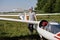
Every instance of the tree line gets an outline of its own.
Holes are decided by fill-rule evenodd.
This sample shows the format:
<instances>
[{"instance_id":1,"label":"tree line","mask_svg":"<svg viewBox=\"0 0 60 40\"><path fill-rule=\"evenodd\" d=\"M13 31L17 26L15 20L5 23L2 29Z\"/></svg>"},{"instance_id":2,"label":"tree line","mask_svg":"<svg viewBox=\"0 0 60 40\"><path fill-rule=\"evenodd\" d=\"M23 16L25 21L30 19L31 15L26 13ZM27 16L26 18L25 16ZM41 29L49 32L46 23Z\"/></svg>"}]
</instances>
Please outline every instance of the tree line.
<instances>
[{"instance_id":1,"label":"tree line","mask_svg":"<svg viewBox=\"0 0 60 40\"><path fill-rule=\"evenodd\" d=\"M37 5L36 3L37 7L35 7L35 10L44 11L46 13L60 13L60 0L37 0Z\"/></svg>"}]
</instances>

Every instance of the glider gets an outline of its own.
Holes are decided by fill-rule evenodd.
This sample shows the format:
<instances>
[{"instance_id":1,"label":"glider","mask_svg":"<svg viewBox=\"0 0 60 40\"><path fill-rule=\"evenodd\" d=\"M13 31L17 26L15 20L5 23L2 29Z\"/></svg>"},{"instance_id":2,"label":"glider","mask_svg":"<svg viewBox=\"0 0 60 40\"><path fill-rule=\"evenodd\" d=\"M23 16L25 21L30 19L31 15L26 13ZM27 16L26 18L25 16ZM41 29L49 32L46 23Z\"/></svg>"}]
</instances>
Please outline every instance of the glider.
<instances>
[{"instance_id":1,"label":"glider","mask_svg":"<svg viewBox=\"0 0 60 40\"><path fill-rule=\"evenodd\" d=\"M0 21L1 20L13 21L20 22L31 23L36 25L35 29L36 29L40 37L42 36L47 39L50 40L60 40L60 32L59 32L55 34L52 33L48 31L43 28L40 27L45 27L50 24L54 24L54 22L52 23L47 22L42 20L40 21L34 21L24 20L16 19L8 18L4 18L0 17Z\"/></svg>"},{"instance_id":2,"label":"glider","mask_svg":"<svg viewBox=\"0 0 60 40\"><path fill-rule=\"evenodd\" d=\"M56 37L56 35L43 29L40 27L39 26L39 25L41 21L33 21L23 20L17 19L5 18L0 18L0 20L5 20L12 21L23 22L28 23L32 23L37 25L36 28L37 31L40 36L42 35L43 37L49 40L58 40ZM60 36L58 37L59 38L60 38ZM46 26L46 25L45 24L45 26ZM58 33L57 32L57 34L58 34ZM59 40L60 40L60 39L59 39Z\"/></svg>"}]
</instances>

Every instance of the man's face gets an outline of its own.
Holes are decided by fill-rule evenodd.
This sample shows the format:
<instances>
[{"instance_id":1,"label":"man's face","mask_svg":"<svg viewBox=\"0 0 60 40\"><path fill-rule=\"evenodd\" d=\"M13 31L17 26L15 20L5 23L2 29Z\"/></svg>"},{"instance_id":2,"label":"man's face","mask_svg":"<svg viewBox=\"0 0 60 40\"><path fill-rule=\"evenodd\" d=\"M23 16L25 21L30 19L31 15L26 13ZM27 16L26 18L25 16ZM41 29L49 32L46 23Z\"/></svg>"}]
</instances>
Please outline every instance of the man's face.
<instances>
[{"instance_id":1,"label":"man's face","mask_svg":"<svg viewBox=\"0 0 60 40\"><path fill-rule=\"evenodd\" d=\"M30 9L29 8L29 12L32 12L34 10Z\"/></svg>"}]
</instances>

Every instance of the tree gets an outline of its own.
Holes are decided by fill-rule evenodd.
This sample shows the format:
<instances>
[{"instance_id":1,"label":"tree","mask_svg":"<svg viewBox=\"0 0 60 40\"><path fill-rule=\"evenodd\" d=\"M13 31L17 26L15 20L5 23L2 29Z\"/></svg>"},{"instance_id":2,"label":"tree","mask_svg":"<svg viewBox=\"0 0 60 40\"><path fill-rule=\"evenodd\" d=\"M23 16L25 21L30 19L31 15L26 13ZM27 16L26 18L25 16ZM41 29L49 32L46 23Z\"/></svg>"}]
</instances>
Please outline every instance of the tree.
<instances>
[{"instance_id":1,"label":"tree","mask_svg":"<svg viewBox=\"0 0 60 40\"><path fill-rule=\"evenodd\" d=\"M48 13L59 12L60 12L59 10L60 10L59 6L60 7L59 3L60 5L60 0L39 0L41 1L38 0L37 7L34 9L39 10L41 10Z\"/></svg>"},{"instance_id":2,"label":"tree","mask_svg":"<svg viewBox=\"0 0 60 40\"><path fill-rule=\"evenodd\" d=\"M40 10L40 2L43 0L37 0L38 3L36 5L38 6L34 9L36 10Z\"/></svg>"},{"instance_id":3,"label":"tree","mask_svg":"<svg viewBox=\"0 0 60 40\"><path fill-rule=\"evenodd\" d=\"M60 0L56 0L55 9L53 10L57 13L60 13Z\"/></svg>"},{"instance_id":4,"label":"tree","mask_svg":"<svg viewBox=\"0 0 60 40\"><path fill-rule=\"evenodd\" d=\"M43 8L44 13L45 12L52 13L54 12L55 4L56 1L54 0L48 0L48 1Z\"/></svg>"},{"instance_id":5,"label":"tree","mask_svg":"<svg viewBox=\"0 0 60 40\"><path fill-rule=\"evenodd\" d=\"M41 10L43 6L44 6L47 1L48 0L38 0L37 7L34 9L39 10Z\"/></svg>"}]
</instances>

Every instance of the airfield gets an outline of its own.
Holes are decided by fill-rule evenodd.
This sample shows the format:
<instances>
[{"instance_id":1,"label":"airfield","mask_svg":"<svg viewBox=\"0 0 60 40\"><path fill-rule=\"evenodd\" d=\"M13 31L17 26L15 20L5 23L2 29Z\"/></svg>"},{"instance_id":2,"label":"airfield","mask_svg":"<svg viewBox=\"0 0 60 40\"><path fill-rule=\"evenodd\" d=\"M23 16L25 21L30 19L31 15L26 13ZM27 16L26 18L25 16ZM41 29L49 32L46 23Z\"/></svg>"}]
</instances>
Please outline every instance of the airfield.
<instances>
[{"instance_id":1,"label":"airfield","mask_svg":"<svg viewBox=\"0 0 60 40\"><path fill-rule=\"evenodd\" d=\"M39 36L36 32L35 30L35 33L32 35L31 35L27 27L29 25L26 23L18 22L6 21L0 20L0 35L1 39L0 37L1 40L7 39L5 40L31 40L32 38L31 37L33 36L33 40L35 40L39 39L40 40ZM49 15L51 16L47 15L38 15L37 17L38 21L43 20L43 19L49 21L56 21L60 23L60 18L59 20L60 16L60 15ZM19 19L19 17L17 16L0 16L1 17L6 18L10 18Z\"/></svg>"}]
</instances>

